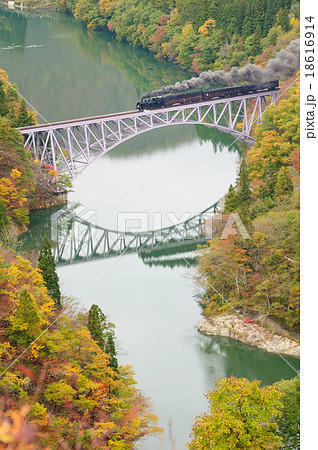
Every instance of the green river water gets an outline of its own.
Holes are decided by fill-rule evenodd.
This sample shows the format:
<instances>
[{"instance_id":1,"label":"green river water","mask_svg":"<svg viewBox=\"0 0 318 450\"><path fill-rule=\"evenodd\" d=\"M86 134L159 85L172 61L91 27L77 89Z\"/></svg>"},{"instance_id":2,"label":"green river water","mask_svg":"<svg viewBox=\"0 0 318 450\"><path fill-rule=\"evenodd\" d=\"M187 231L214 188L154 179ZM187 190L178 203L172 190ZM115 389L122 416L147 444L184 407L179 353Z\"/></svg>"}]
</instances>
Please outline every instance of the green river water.
<instances>
[{"instance_id":1,"label":"green river water","mask_svg":"<svg viewBox=\"0 0 318 450\"><path fill-rule=\"evenodd\" d=\"M294 371L279 355L267 353L225 338L207 337L197 333L196 326L200 318L200 310L195 300L196 288L192 280L194 269L175 256L149 258L146 262L135 253L112 258L92 260L57 266L63 293L78 298L81 306L87 308L96 302L115 324L120 364L132 364L140 388L152 401L165 433L161 439L148 438L137 446L141 449L182 449L188 440L193 418L208 407L204 394L213 388L216 377L233 375L261 379L265 385L294 375ZM87 31L82 25L66 15L21 12L0 8L0 68L6 70L12 82L17 84L21 93L43 117L38 117L39 122L53 121L133 110L141 94L149 90L187 78L190 74L171 64L156 60L147 52L116 41L112 35ZM117 228L119 213L146 214L151 228L155 218L160 216L162 226L171 225L171 216L179 218L201 211L221 198L236 178L239 155L237 145L230 136L199 126L187 126L169 127L147 133L128 141L97 161L76 180L68 201L79 204L82 216L105 228ZM44 235L50 232L52 211L44 211L31 214L30 230L24 238L24 247L37 249ZM298 370L300 361L293 358L285 358Z\"/></svg>"}]
</instances>

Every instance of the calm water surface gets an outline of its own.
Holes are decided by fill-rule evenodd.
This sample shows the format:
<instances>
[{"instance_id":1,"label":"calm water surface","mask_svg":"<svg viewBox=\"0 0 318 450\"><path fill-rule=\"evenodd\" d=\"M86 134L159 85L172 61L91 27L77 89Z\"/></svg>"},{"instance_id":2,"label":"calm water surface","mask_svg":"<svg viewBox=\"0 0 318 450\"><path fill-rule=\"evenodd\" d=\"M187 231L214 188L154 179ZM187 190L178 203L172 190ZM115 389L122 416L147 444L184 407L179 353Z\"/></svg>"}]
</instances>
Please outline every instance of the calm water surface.
<instances>
[{"instance_id":1,"label":"calm water surface","mask_svg":"<svg viewBox=\"0 0 318 450\"><path fill-rule=\"evenodd\" d=\"M213 388L216 377L234 375L260 379L266 384L295 375L293 371L278 355L269 354L224 338L211 338L200 335L195 329L200 317L200 311L194 299L195 288L192 281L193 270L174 255L165 260L155 257L151 263L142 260L137 254L71 264L58 267L63 292L78 298L82 306L88 308L96 302L116 325L120 363L133 365L140 389L150 397L165 433L161 439L148 439L137 447L145 449L181 449L187 443L193 418L208 407L203 393ZM7 71L11 81L18 84L20 91L40 114L38 122L61 120L135 109L135 105L141 94L149 90L187 78L189 74L169 63L157 61L145 51L116 42L112 35L89 32L72 18L62 15L42 16L33 12L29 14L0 9L0 67ZM160 213L162 227L171 225L171 217L181 220L185 215L199 212L222 197L236 177L239 154L237 145L230 136L203 127L175 126L145 134L127 142L99 160L74 182L74 191L69 196L70 202L80 203L84 215L94 223L107 228L117 228L119 213L147 214L149 228L154 227L153 218ZM44 234L51 234L51 210L31 215L30 231L25 238L25 248L37 248ZM298 369L299 361L288 357L288 362Z\"/></svg>"}]
</instances>

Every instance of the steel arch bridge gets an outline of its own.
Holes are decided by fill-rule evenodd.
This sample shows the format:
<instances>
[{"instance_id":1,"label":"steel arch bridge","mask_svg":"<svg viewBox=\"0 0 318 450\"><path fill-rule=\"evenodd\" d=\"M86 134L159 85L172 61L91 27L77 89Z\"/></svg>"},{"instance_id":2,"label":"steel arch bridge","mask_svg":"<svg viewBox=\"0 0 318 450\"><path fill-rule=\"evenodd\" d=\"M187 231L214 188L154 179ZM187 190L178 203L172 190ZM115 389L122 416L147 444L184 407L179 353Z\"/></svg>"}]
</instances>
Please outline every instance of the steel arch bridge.
<instances>
[{"instance_id":1,"label":"steel arch bridge","mask_svg":"<svg viewBox=\"0 0 318 450\"><path fill-rule=\"evenodd\" d=\"M139 232L116 231L99 226L92 221L84 219L82 215L68 206L61 209L51 216L51 239L56 265L64 265L84 262L94 259L99 259L112 257L130 253L137 253L141 258L146 260L154 256L171 255L196 250L198 244L203 244L213 237L213 231L209 221L215 214L222 199L199 213L194 215L185 221L171 226L151 231Z\"/></svg>"},{"instance_id":2,"label":"steel arch bridge","mask_svg":"<svg viewBox=\"0 0 318 450\"><path fill-rule=\"evenodd\" d=\"M33 154L35 159L52 166L60 173L66 173L72 181L96 160L123 142L153 129L172 125L185 124L201 124L216 128L229 134L246 143L255 141L250 135L253 125L260 122L263 111L269 103L276 103L277 97L277 90L258 92L245 95L177 106L147 111L135 111L41 125L20 128L21 133L25 136L25 145Z\"/></svg>"}]
</instances>

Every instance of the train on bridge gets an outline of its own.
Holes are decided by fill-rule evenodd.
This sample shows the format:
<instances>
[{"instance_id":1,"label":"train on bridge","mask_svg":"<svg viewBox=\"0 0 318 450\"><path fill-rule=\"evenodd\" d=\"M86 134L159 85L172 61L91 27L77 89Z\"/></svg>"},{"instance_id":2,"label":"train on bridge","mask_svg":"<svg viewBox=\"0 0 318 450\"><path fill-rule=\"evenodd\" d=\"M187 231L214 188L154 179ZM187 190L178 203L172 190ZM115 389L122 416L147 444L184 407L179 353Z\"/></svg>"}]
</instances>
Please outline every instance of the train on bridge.
<instances>
[{"instance_id":1,"label":"train on bridge","mask_svg":"<svg viewBox=\"0 0 318 450\"><path fill-rule=\"evenodd\" d=\"M274 80L259 84L249 84L226 87L224 87L212 90L195 92L153 97L142 97L140 101L136 105L136 109L140 111L163 108L172 107L180 105L203 102L223 98L228 98L246 95L258 92L263 92L277 90L279 89L279 80Z\"/></svg>"}]
</instances>

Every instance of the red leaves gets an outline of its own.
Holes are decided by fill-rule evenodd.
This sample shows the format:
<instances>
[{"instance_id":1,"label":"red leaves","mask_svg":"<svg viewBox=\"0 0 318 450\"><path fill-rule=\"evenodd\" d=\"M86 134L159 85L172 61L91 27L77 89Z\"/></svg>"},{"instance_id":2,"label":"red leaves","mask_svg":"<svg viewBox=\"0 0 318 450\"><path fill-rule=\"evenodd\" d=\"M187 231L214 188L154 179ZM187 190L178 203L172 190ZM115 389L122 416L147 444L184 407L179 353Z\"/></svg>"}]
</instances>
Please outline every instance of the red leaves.
<instances>
[{"instance_id":1,"label":"red leaves","mask_svg":"<svg viewBox=\"0 0 318 450\"><path fill-rule=\"evenodd\" d=\"M253 321L249 316L247 317L242 321L245 323L254 323L254 319Z\"/></svg>"},{"instance_id":2,"label":"red leaves","mask_svg":"<svg viewBox=\"0 0 318 450\"><path fill-rule=\"evenodd\" d=\"M38 377L33 370L22 363L20 363L15 365L15 370L19 372L29 378L34 381L38 381Z\"/></svg>"}]
</instances>

